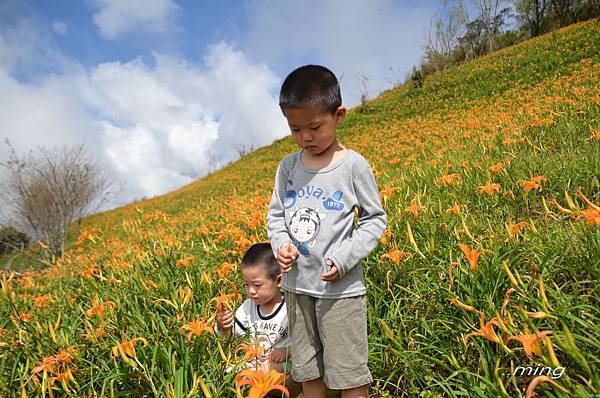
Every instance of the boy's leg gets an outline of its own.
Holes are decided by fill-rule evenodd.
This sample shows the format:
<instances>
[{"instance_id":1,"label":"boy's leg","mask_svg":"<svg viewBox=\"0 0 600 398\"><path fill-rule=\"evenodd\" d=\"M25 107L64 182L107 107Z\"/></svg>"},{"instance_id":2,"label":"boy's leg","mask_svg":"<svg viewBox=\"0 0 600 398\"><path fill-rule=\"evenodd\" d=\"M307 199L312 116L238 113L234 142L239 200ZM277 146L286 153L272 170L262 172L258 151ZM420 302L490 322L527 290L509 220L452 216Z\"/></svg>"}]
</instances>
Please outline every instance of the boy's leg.
<instances>
[{"instance_id":1,"label":"boy's leg","mask_svg":"<svg viewBox=\"0 0 600 398\"><path fill-rule=\"evenodd\" d=\"M342 390L341 393L342 398L366 398L368 397L368 393L369 385L365 385L360 387L350 389Z\"/></svg>"},{"instance_id":2,"label":"boy's leg","mask_svg":"<svg viewBox=\"0 0 600 398\"><path fill-rule=\"evenodd\" d=\"M286 291L285 297L288 313L288 321L289 325L288 329L292 342L292 375L294 380L302 383L317 380L322 380L323 374L323 351L318 329L315 308L316 299L310 296L294 294ZM306 398L313 397L305 393Z\"/></svg>"},{"instance_id":3,"label":"boy's leg","mask_svg":"<svg viewBox=\"0 0 600 398\"><path fill-rule=\"evenodd\" d=\"M326 387L323 380L323 377L308 381L302 382L302 390L304 397L309 398L326 398Z\"/></svg>"},{"instance_id":4,"label":"boy's leg","mask_svg":"<svg viewBox=\"0 0 600 398\"><path fill-rule=\"evenodd\" d=\"M328 388L341 390L344 397L356 397L365 396L372 379L368 366L367 310L366 296L360 296L338 299L318 299L316 307L316 313L319 320L318 327L323 346L324 382Z\"/></svg>"}]
</instances>

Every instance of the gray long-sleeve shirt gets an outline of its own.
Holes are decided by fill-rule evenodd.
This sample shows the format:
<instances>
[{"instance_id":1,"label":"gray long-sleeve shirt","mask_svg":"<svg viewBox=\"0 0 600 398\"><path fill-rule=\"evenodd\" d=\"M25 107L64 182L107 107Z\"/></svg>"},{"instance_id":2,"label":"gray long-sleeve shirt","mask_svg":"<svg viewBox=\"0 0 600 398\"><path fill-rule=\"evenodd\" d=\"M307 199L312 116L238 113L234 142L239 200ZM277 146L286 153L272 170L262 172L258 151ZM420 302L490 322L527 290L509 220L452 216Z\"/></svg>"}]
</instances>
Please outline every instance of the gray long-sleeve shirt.
<instances>
[{"instance_id":1,"label":"gray long-sleeve shirt","mask_svg":"<svg viewBox=\"0 0 600 398\"><path fill-rule=\"evenodd\" d=\"M280 162L275 179L275 184L267 216L267 231L274 253L291 242L298 248L300 254L291 271L281 277L284 290L321 298L343 298L365 294L366 290L361 262L376 246L386 227L387 217L381 205L378 189L370 166L364 157L352 150L348 150L344 157L328 167L317 170L304 167L301 157L301 151L289 155ZM320 276L329 270L325 260L330 258L336 266L342 279L334 282L321 281ZM358 209L358 229L355 224L354 208Z\"/></svg>"}]
</instances>

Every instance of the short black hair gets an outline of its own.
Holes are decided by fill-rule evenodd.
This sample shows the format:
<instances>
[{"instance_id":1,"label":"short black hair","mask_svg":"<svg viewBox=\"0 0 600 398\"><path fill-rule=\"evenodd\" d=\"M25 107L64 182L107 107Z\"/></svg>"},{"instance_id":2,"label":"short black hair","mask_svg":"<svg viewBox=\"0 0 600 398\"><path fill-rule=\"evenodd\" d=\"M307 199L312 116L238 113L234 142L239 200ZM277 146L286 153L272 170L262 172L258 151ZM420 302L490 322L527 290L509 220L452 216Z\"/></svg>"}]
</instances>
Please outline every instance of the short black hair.
<instances>
[{"instance_id":1,"label":"short black hair","mask_svg":"<svg viewBox=\"0 0 600 398\"><path fill-rule=\"evenodd\" d=\"M280 275L280 268L274 256L270 243L258 243L251 246L246 252L242 258L241 263L241 268L248 268L262 265L270 278L274 280Z\"/></svg>"},{"instance_id":2,"label":"short black hair","mask_svg":"<svg viewBox=\"0 0 600 398\"><path fill-rule=\"evenodd\" d=\"M316 108L334 114L342 104L341 92L337 78L330 70L325 67L317 65L305 65L296 69L289 74L284 81L280 90L279 103L281 109L285 114L285 109L292 108Z\"/></svg>"}]
</instances>

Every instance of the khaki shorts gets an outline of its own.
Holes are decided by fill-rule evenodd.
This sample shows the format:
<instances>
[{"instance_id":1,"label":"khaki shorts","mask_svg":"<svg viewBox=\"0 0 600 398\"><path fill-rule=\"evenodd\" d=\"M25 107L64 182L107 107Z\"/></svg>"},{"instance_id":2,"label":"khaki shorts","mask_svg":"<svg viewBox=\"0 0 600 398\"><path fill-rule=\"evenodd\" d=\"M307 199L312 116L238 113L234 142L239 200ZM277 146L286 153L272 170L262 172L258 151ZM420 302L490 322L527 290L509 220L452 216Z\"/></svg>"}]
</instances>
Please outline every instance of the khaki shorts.
<instances>
[{"instance_id":1,"label":"khaki shorts","mask_svg":"<svg viewBox=\"0 0 600 398\"><path fill-rule=\"evenodd\" d=\"M296 294L286 291L285 296L289 322L289 332L292 342L292 375L294 380L299 382L313 380L323 376L325 385L330 389L351 389L372 383L372 377L368 367L367 313L366 296L361 296L338 299L321 299L305 295Z\"/></svg>"}]
</instances>

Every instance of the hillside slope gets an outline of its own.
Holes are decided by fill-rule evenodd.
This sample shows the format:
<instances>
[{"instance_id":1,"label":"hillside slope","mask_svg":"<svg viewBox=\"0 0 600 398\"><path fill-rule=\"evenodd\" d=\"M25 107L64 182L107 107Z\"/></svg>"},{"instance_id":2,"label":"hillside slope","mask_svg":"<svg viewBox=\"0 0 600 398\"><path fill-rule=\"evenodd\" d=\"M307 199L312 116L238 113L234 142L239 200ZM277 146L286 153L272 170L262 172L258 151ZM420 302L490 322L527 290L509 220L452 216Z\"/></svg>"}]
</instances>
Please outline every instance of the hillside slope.
<instances>
[{"instance_id":1,"label":"hillside slope","mask_svg":"<svg viewBox=\"0 0 600 398\"><path fill-rule=\"evenodd\" d=\"M375 379L372 396L470 397L525 396L528 385L542 397L592 396L600 393L600 210L592 204L600 204L600 25L587 21L499 51L425 80L421 88L400 87L350 112L339 133L342 143L364 155L373 166L390 223L379 247L364 261L369 293L370 366ZM84 232L54 269L4 281L0 314L0 391L9 396L53 390L80 396L183 396L235 396L233 374L223 374L227 364L239 356L236 342L213 338L202 326L210 327L216 304L212 298L234 293L226 278L240 285L237 267L241 253L252 243L265 240L264 219L278 160L296 149L290 136L254 152L219 171L166 195L87 218ZM519 366L529 367L528 373L518 373Z\"/></svg>"}]
</instances>

